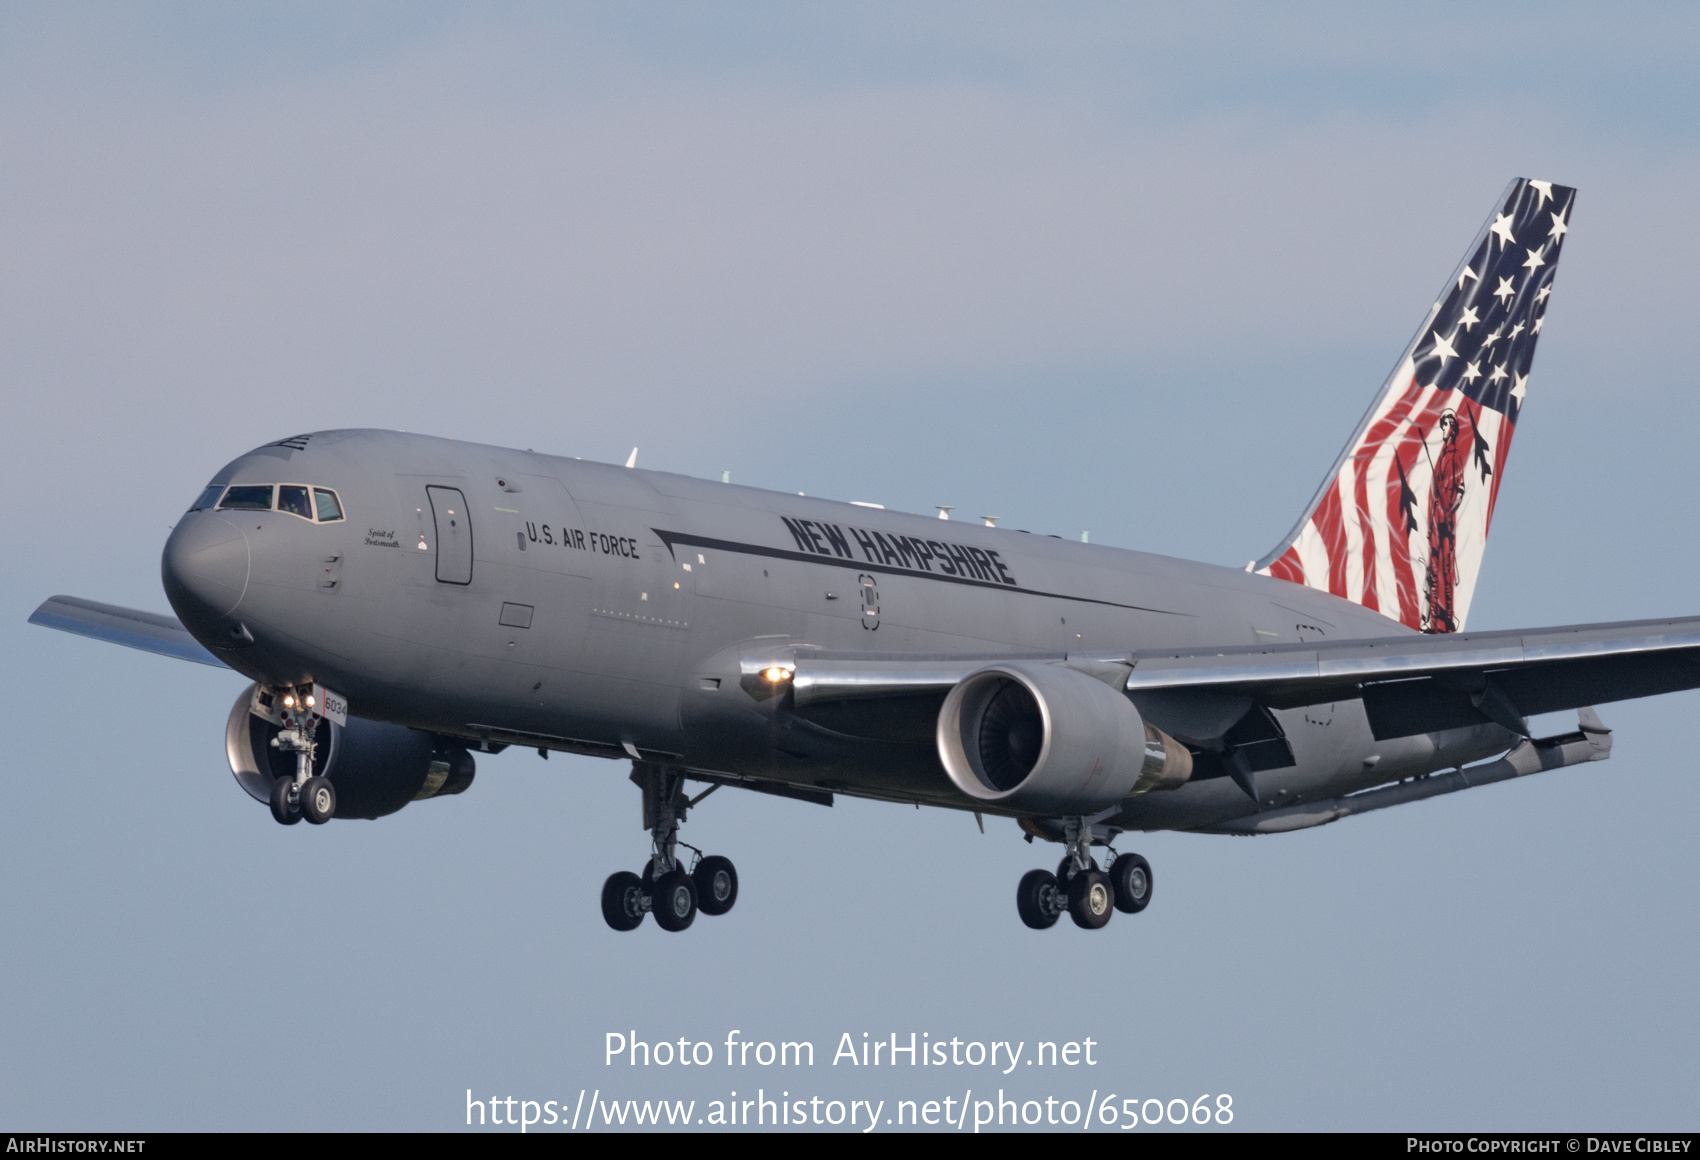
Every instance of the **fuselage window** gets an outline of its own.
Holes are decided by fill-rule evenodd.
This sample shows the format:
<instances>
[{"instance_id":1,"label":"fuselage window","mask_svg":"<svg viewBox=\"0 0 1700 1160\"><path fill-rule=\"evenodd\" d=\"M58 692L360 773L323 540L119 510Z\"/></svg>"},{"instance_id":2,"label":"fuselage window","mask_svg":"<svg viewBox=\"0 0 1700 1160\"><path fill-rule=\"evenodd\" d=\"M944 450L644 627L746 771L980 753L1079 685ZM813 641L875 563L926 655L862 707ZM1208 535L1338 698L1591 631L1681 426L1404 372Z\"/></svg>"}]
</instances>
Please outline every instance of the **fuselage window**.
<instances>
[{"instance_id":1,"label":"fuselage window","mask_svg":"<svg viewBox=\"0 0 1700 1160\"><path fill-rule=\"evenodd\" d=\"M224 489L224 485L209 485L200 496L188 510L192 512L211 509L215 506Z\"/></svg>"},{"instance_id":2,"label":"fuselage window","mask_svg":"<svg viewBox=\"0 0 1700 1160\"><path fill-rule=\"evenodd\" d=\"M314 488L314 494L317 504L319 522L328 522L343 519L343 513L336 493L328 489L320 488Z\"/></svg>"},{"instance_id":3,"label":"fuselage window","mask_svg":"<svg viewBox=\"0 0 1700 1160\"><path fill-rule=\"evenodd\" d=\"M219 507L223 509L254 510L270 510L272 506L273 485L240 485L230 487Z\"/></svg>"},{"instance_id":4,"label":"fuselage window","mask_svg":"<svg viewBox=\"0 0 1700 1160\"><path fill-rule=\"evenodd\" d=\"M313 518L307 487L298 485L280 485L278 493L278 510L292 514L308 520Z\"/></svg>"}]
</instances>

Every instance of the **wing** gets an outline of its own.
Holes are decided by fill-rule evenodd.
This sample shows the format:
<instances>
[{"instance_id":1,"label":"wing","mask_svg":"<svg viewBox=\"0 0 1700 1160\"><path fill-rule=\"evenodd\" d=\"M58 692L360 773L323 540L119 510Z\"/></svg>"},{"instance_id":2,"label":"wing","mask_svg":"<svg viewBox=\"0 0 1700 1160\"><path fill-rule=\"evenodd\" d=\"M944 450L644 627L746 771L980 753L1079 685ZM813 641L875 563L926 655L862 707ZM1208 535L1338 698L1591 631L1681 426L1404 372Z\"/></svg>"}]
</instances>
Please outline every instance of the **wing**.
<instances>
[{"instance_id":1,"label":"wing","mask_svg":"<svg viewBox=\"0 0 1700 1160\"><path fill-rule=\"evenodd\" d=\"M179 621L172 617L100 603L60 594L49 598L30 615L30 623L215 667L228 667L193 638Z\"/></svg>"},{"instance_id":2,"label":"wing","mask_svg":"<svg viewBox=\"0 0 1700 1160\"><path fill-rule=\"evenodd\" d=\"M1206 746L1228 733L1258 707L1278 709L1361 698L1378 740L1492 722L1527 736L1530 715L1700 687L1700 617L1445 635L1408 634L1385 638L1295 645L1031 656L1067 664L1123 686L1149 720L1189 744ZM794 677L796 711L844 733L913 742L930 738L932 712L954 683L995 658L799 652Z\"/></svg>"},{"instance_id":3,"label":"wing","mask_svg":"<svg viewBox=\"0 0 1700 1160\"><path fill-rule=\"evenodd\" d=\"M1135 655L1125 688L1134 695L1210 694L1252 700L1275 709L1360 697L1377 739L1493 722L1527 736L1526 716L1700 687L1700 617L1443 635L1415 635L1334 643Z\"/></svg>"}]
</instances>

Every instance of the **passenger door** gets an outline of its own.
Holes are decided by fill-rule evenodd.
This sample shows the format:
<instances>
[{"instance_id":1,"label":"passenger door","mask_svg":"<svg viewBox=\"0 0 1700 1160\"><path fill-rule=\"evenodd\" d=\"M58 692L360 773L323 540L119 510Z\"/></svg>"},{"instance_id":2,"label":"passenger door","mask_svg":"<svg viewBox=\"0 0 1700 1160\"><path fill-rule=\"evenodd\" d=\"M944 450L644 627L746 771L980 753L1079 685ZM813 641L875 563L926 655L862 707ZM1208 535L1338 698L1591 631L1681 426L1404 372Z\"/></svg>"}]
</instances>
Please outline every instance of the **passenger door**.
<instances>
[{"instance_id":1,"label":"passenger door","mask_svg":"<svg viewBox=\"0 0 1700 1160\"><path fill-rule=\"evenodd\" d=\"M440 486L426 486L435 521L436 578L439 582L467 586L472 580L473 550L471 520L463 494L459 489Z\"/></svg>"}]
</instances>

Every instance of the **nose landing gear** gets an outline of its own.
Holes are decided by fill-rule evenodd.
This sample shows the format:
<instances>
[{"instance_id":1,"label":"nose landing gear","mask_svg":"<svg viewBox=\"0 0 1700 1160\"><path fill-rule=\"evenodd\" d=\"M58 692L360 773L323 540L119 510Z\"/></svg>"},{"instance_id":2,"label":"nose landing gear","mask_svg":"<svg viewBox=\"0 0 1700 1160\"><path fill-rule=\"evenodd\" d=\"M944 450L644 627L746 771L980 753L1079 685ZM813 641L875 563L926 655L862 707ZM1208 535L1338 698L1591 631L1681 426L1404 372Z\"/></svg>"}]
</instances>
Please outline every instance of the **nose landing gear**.
<instances>
[{"instance_id":1,"label":"nose landing gear","mask_svg":"<svg viewBox=\"0 0 1700 1160\"><path fill-rule=\"evenodd\" d=\"M301 821L301 815L293 777L279 777L274 780L270 793L270 808L275 820L284 825L291 825Z\"/></svg>"},{"instance_id":2,"label":"nose landing gear","mask_svg":"<svg viewBox=\"0 0 1700 1160\"><path fill-rule=\"evenodd\" d=\"M334 787L326 777L314 776L309 778L298 787L297 794L302 816L311 824L323 824L335 816L336 804Z\"/></svg>"},{"instance_id":3,"label":"nose landing gear","mask_svg":"<svg viewBox=\"0 0 1700 1160\"><path fill-rule=\"evenodd\" d=\"M691 925L698 912L715 917L731 911L738 894L737 872L729 859L716 855L704 856L700 850L678 840L678 830L688 810L719 787L714 785L692 800L685 793L683 772L635 760L631 777L643 792L643 820L651 835L653 853L641 876L623 870L610 876L604 884L601 901L603 917L611 928L622 932L638 928L646 913L653 913L659 926L668 931L683 931ZM696 854L694 867L688 873L676 854L680 845Z\"/></svg>"},{"instance_id":4,"label":"nose landing gear","mask_svg":"<svg viewBox=\"0 0 1700 1160\"><path fill-rule=\"evenodd\" d=\"M1150 903L1152 875L1149 863L1140 854L1123 854L1114 859L1107 873L1100 870L1090 855L1091 830L1085 818L1065 818L1063 830L1067 851L1055 874L1044 870L1033 870L1024 875L1017 888L1017 910L1024 924L1036 930L1052 927L1065 911L1081 928L1100 929L1108 923L1114 912L1139 913Z\"/></svg>"},{"instance_id":5,"label":"nose landing gear","mask_svg":"<svg viewBox=\"0 0 1700 1160\"><path fill-rule=\"evenodd\" d=\"M293 752L296 759L296 770L293 776L279 777L274 781L270 795L270 807L275 820L284 825L292 825L304 818L311 824L324 824L336 814L336 798L334 786L327 778L312 773L317 753L317 730L320 722L314 695L291 690L279 697L279 711L284 727L271 741L272 746L284 752Z\"/></svg>"}]
</instances>

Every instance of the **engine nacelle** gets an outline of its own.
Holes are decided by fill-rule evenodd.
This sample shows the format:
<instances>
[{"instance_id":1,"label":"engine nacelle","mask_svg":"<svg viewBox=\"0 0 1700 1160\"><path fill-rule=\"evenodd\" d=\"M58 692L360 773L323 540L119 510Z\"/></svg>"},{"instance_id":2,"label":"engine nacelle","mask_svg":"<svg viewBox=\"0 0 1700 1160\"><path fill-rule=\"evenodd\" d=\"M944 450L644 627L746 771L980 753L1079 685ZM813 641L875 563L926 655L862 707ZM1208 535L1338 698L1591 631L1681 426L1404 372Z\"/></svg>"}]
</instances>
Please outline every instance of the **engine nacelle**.
<instances>
[{"instance_id":1,"label":"engine nacelle","mask_svg":"<svg viewBox=\"0 0 1700 1160\"><path fill-rule=\"evenodd\" d=\"M348 716L346 727L321 718L317 727L314 773L328 778L336 789L336 818L376 818L397 811L411 801L463 792L474 780L475 762L465 749L412 728ZM250 711L255 687L250 685L237 700L228 719L225 740L229 765L240 786L257 801L268 802L274 779L295 774L296 756L270 745L282 728Z\"/></svg>"},{"instance_id":2,"label":"engine nacelle","mask_svg":"<svg viewBox=\"0 0 1700 1160\"><path fill-rule=\"evenodd\" d=\"M974 799L1038 815L1094 814L1134 794L1178 787L1192 775L1192 755L1183 745L1144 722L1131 701L1117 690L1085 674L1054 663L1010 662L991 665L963 678L946 696L937 725L937 742L942 762L957 788Z\"/></svg>"}]
</instances>

